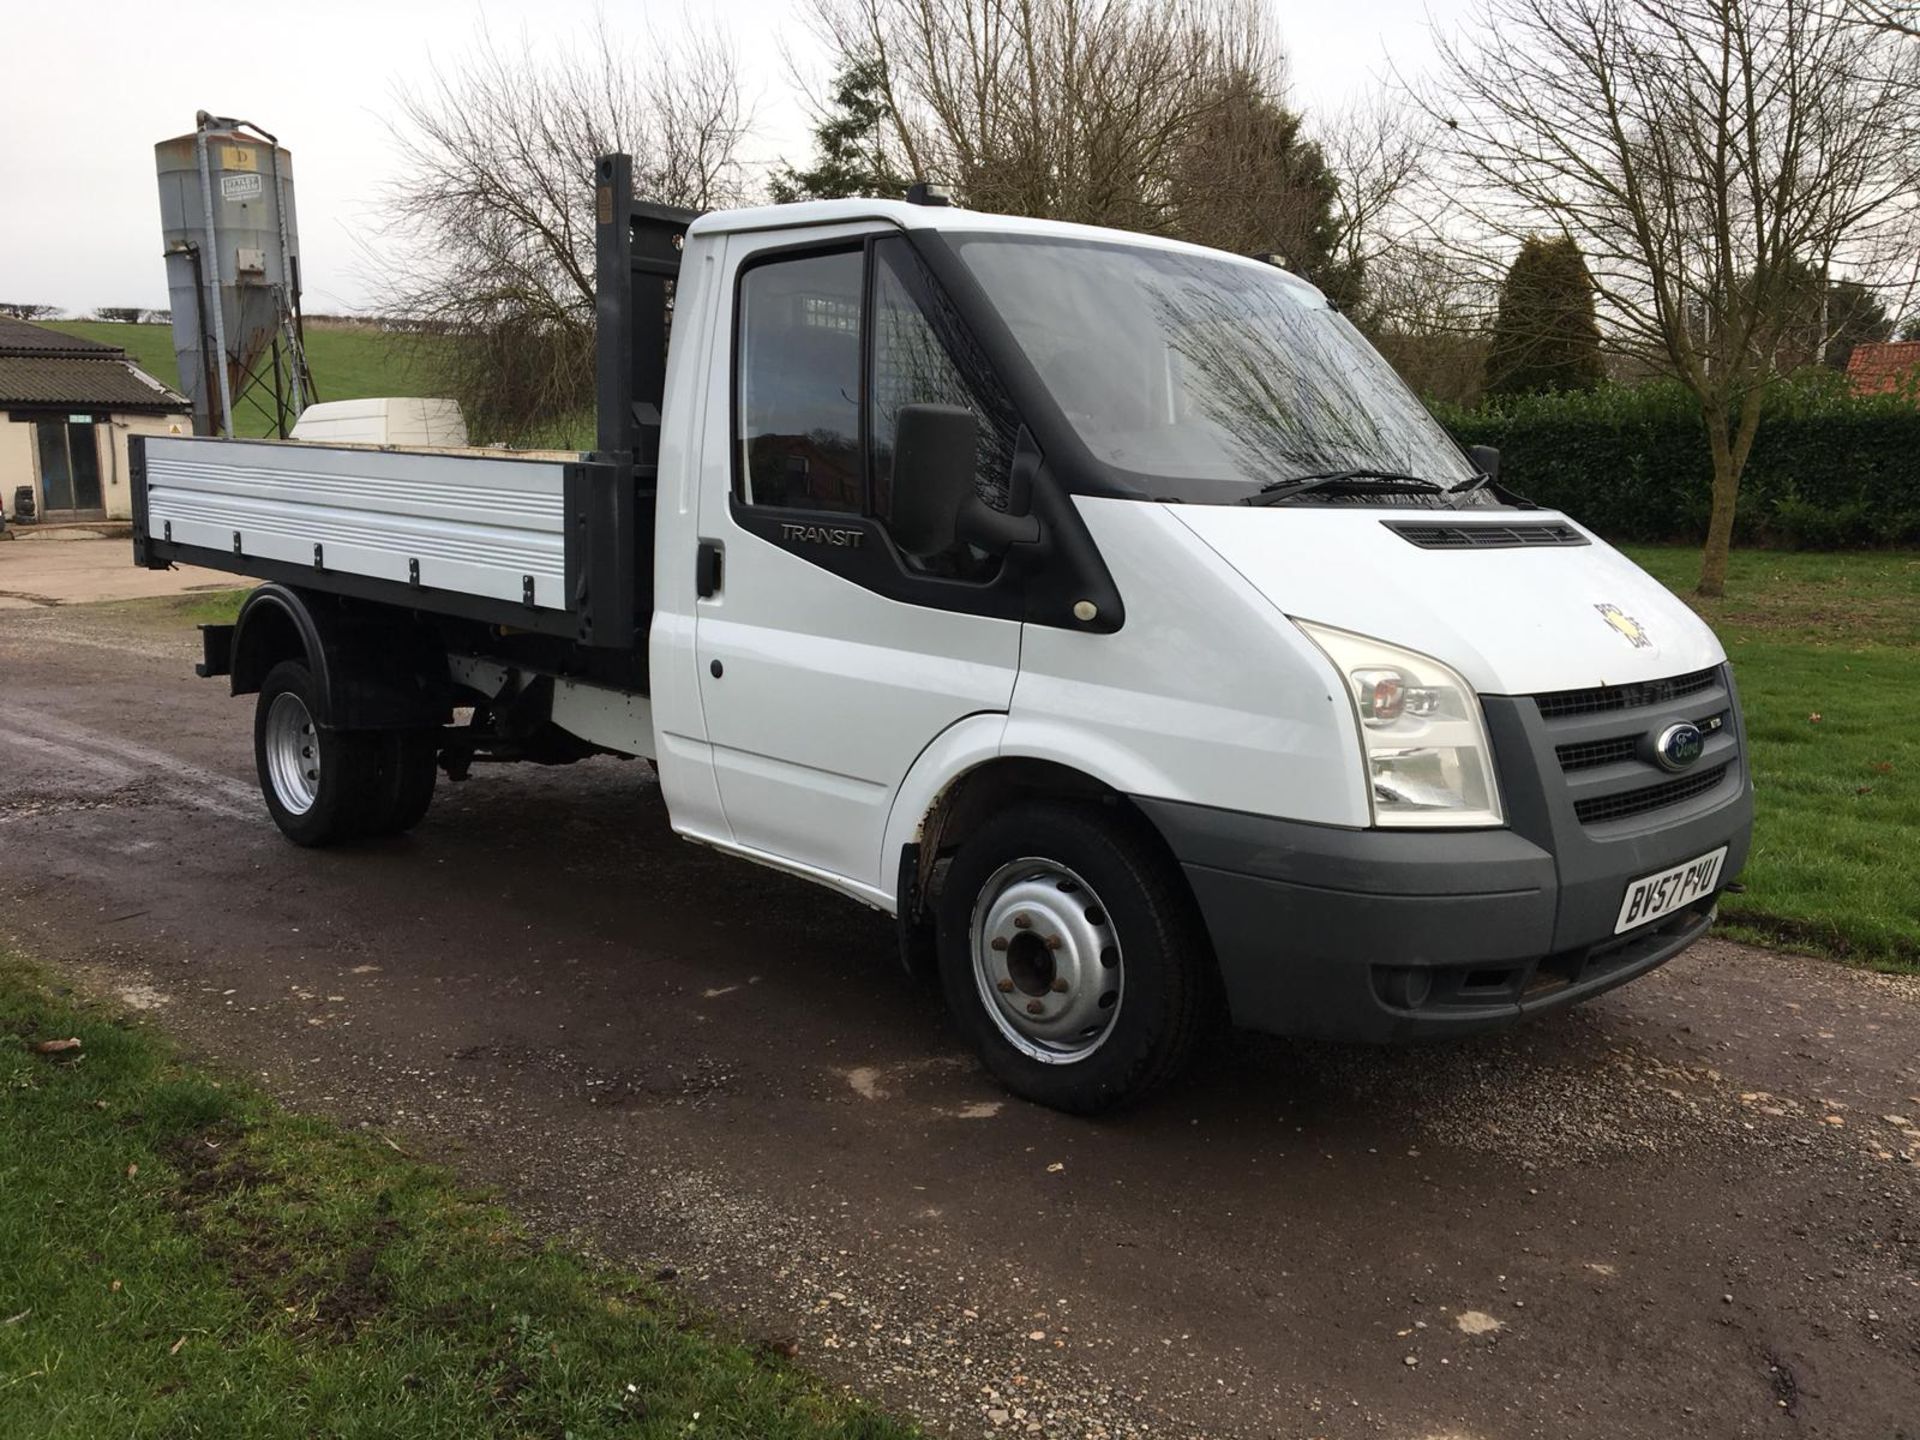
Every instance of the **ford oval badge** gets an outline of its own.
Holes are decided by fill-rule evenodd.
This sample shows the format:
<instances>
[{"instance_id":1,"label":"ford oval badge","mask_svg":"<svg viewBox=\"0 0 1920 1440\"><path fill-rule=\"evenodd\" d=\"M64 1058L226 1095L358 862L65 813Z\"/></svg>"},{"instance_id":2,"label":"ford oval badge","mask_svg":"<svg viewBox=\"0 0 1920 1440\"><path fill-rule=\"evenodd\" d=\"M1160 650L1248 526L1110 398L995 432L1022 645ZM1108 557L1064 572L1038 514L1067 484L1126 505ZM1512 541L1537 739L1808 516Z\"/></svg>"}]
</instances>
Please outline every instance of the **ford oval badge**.
<instances>
[{"instance_id":1,"label":"ford oval badge","mask_svg":"<svg viewBox=\"0 0 1920 1440\"><path fill-rule=\"evenodd\" d=\"M1688 768L1700 758L1704 750L1705 736L1698 726L1690 722L1682 722L1668 727L1657 737L1654 748L1656 758L1662 767L1672 772L1679 772Z\"/></svg>"}]
</instances>

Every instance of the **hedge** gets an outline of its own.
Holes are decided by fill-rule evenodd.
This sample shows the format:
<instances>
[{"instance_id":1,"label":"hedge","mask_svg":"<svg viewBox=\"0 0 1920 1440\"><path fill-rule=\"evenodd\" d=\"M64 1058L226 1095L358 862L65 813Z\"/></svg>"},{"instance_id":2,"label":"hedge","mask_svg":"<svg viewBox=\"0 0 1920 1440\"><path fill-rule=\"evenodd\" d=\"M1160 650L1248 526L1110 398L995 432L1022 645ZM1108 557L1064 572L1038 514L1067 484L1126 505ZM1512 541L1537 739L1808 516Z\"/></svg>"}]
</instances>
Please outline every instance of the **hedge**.
<instances>
[{"instance_id":1,"label":"hedge","mask_svg":"<svg viewBox=\"0 0 1920 1440\"><path fill-rule=\"evenodd\" d=\"M1711 462L1705 430L1694 402L1676 382L1656 382L1634 387L1609 386L1590 392L1524 396L1470 410L1436 405L1435 413L1463 445L1487 444L1500 449L1502 483L1538 503L1562 510L1612 540L1701 542L1710 508ZM1911 396L1855 397L1832 371L1783 384L1770 395L1742 481L1735 538L1745 543L1827 548L1920 543L1920 404Z\"/></svg>"}]
</instances>

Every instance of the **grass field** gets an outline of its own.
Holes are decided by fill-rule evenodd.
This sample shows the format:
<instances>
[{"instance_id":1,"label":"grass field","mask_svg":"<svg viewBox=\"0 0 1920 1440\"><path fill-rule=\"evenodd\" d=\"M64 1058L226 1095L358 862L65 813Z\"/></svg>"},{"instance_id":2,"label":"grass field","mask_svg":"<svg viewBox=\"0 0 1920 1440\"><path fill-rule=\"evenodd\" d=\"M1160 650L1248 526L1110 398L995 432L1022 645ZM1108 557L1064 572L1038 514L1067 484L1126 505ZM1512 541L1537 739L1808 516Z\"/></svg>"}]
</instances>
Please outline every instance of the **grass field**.
<instances>
[{"instance_id":1,"label":"grass field","mask_svg":"<svg viewBox=\"0 0 1920 1440\"><path fill-rule=\"evenodd\" d=\"M227 589L188 592L169 596L89 603L89 610L112 617L120 623L159 633L177 634L202 625L233 624L240 608L250 590L249 586Z\"/></svg>"},{"instance_id":2,"label":"grass field","mask_svg":"<svg viewBox=\"0 0 1920 1440\"><path fill-rule=\"evenodd\" d=\"M1716 629L1733 662L1751 740L1757 809L1755 846L1744 875L1745 893L1728 896L1722 912L1731 932L1764 942L1819 951L1883 968L1920 971L1920 621L1920 552L1797 553L1736 551L1723 600L1703 601L1690 594L1698 572L1698 551L1690 548L1630 547L1629 554L1688 601Z\"/></svg>"},{"instance_id":3,"label":"grass field","mask_svg":"<svg viewBox=\"0 0 1920 1440\"><path fill-rule=\"evenodd\" d=\"M306 336L309 361L321 399L332 400L433 393L434 387L415 340L360 327L308 323ZM48 321L49 328L121 347L143 369L166 384L178 386L178 374L169 326L85 321ZM265 416L243 403L236 402L235 432L256 436L266 434L271 428Z\"/></svg>"},{"instance_id":4,"label":"grass field","mask_svg":"<svg viewBox=\"0 0 1920 1440\"><path fill-rule=\"evenodd\" d=\"M791 1366L774 1348L723 1336L644 1282L529 1241L499 1208L458 1190L442 1172L410 1161L381 1139L286 1114L246 1088L181 1063L155 1031L90 1006L58 998L22 963L0 954L0 1430L11 1440L90 1440L102 1436L193 1436L208 1440L337 1440L747 1436L778 1440L884 1440L916 1434ZM35 1052L37 1043L74 1037L81 1048L54 1056Z\"/></svg>"}]
</instances>

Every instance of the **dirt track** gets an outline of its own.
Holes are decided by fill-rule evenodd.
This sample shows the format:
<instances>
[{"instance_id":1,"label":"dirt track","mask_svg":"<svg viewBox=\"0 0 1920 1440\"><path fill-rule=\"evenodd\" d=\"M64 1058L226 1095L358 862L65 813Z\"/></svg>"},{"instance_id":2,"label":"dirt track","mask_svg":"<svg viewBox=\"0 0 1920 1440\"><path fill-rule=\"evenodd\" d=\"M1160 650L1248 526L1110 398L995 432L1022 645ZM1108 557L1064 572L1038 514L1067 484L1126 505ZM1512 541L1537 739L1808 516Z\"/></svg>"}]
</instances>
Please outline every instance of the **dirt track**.
<instances>
[{"instance_id":1,"label":"dirt track","mask_svg":"<svg viewBox=\"0 0 1920 1440\"><path fill-rule=\"evenodd\" d=\"M1509 1037L1399 1053L1235 1039L1182 1091L1144 1113L1087 1124L1007 1100L957 1047L936 1007L893 963L891 921L812 888L678 842L643 765L597 761L565 770L499 769L447 787L415 836L355 852L305 853L279 839L252 788L249 705L192 676L193 639L124 617L64 608L0 613L0 934L132 1004L299 1106L369 1126L503 1188L536 1223L654 1271L759 1335L797 1342L802 1361L957 1434L1471 1437L1920 1436L1920 985L1715 943L1643 982Z\"/></svg>"}]
</instances>

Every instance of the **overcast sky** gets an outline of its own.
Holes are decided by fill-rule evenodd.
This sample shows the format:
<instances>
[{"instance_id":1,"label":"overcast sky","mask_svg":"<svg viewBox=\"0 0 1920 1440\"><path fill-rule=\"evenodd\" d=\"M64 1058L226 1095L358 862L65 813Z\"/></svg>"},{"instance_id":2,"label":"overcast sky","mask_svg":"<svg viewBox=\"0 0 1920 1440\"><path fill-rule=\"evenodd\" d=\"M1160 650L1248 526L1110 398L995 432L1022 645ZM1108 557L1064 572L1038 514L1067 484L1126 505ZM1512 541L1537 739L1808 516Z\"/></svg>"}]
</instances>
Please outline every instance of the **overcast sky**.
<instances>
[{"instance_id":1,"label":"overcast sky","mask_svg":"<svg viewBox=\"0 0 1920 1440\"><path fill-rule=\"evenodd\" d=\"M82 316L97 306L166 304L152 144L192 130L195 110L240 116L276 133L293 155L307 310L326 313L363 307L372 291L365 245L377 241L380 187L397 166L399 150L384 122L395 88L436 62L450 67L470 48L482 14L496 38L542 42L579 37L604 9L611 29L636 41L677 28L687 10L680 0L485 0L331 0L295 5L276 0L244 6L185 0L0 0L6 64L0 87L0 301L50 303ZM1333 105L1366 88L1393 63L1416 72L1430 60L1429 16L1450 24L1470 0L1273 0L1278 29L1289 56L1294 101L1307 109ZM830 68L804 20L803 1L715 0L710 8L739 49L755 120L750 157L805 159L810 152L805 109L790 77L797 73L817 86Z\"/></svg>"}]
</instances>

